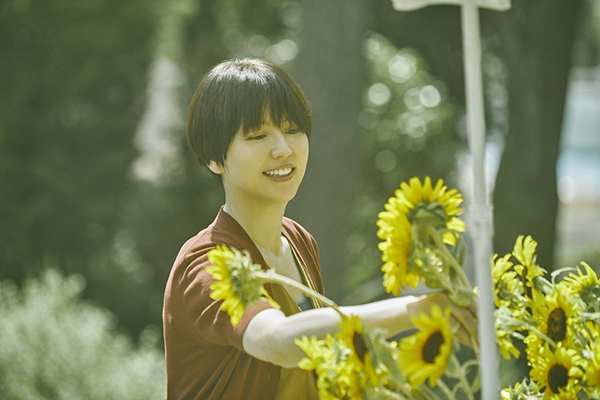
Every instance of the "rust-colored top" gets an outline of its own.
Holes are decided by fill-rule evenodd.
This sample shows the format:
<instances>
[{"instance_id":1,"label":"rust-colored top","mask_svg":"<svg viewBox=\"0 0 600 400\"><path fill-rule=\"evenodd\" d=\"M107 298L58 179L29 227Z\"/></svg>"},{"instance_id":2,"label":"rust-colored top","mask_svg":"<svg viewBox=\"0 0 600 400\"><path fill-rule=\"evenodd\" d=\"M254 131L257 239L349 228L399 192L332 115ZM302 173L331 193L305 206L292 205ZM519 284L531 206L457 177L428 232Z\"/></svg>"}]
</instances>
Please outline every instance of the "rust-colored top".
<instances>
[{"instance_id":1,"label":"rust-colored top","mask_svg":"<svg viewBox=\"0 0 600 400\"><path fill-rule=\"evenodd\" d=\"M165 344L167 379L167 400L238 400L270 400L275 398L279 382L281 368L269 363L258 360L245 353L242 346L243 334L250 320L259 312L270 307L269 302L263 301L249 307L236 327L231 326L229 316L219 309L222 302L210 298L210 286L214 281L211 275L204 268L211 265L206 254L218 244L249 251L253 261L263 266L267 265L261 254L244 230L235 220L221 209L213 223L184 244L175 261L166 286L163 311L163 325ZM301 226L288 218L284 218L282 232L296 252L318 291L323 293L323 285L319 267L318 249L314 238ZM270 285L266 285L267 291L273 295Z\"/></svg>"}]
</instances>

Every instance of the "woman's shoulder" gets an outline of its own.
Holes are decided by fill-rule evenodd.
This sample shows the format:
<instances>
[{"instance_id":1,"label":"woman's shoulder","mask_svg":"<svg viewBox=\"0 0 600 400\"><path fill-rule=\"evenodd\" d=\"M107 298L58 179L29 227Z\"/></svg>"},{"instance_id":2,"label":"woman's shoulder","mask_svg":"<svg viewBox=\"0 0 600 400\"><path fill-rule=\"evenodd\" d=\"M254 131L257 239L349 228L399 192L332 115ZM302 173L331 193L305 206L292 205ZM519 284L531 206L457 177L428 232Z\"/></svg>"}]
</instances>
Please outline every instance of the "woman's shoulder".
<instances>
[{"instance_id":1,"label":"woman's shoulder","mask_svg":"<svg viewBox=\"0 0 600 400\"><path fill-rule=\"evenodd\" d=\"M300 243L307 247L311 248L314 251L318 252L317 243L313 236L301 225L297 222L289 218L284 217L283 222L283 231L286 236L293 242L297 244Z\"/></svg>"},{"instance_id":2,"label":"woman's shoulder","mask_svg":"<svg viewBox=\"0 0 600 400\"><path fill-rule=\"evenodd\" d=\"M196 258L207 253L218 245L224 245L230 247L234 247L240 250L246 249L252 251L255 246L247 234L236 220L221 210L215 219L210 225L188 240L181 248L180 253L184 253L187 257Z\"/></svg>"},{"instance_id":3,"label":"woman's shoulder","mask_svg":"<svg viewBox=\"0 0 600 400\"><path fill-rule=\"evenodd\" d=\"M172 266L169 280L172 284L186 287L193 282L203 282L207 285L212 283L212 279L204 269L212 264L208 258L208 253L219 245L222 245L240 250L248 250L252 258L256 262L264 262L254 244L245 232L234 219L225 213L220 212L211 224L186 241L180 249Z\"/></svg>"},{"instance_id":4,"label":"woman's shoulder","mask_svg":"<svg viewBox=\"0 0 600 400\"><path fill-rule=\"evenodd\" d=\"M285 217L283 219L283 230L287 232L312 238L312 235L301 225L297 222L289 218Z\"/></svg>"}]
</instances>

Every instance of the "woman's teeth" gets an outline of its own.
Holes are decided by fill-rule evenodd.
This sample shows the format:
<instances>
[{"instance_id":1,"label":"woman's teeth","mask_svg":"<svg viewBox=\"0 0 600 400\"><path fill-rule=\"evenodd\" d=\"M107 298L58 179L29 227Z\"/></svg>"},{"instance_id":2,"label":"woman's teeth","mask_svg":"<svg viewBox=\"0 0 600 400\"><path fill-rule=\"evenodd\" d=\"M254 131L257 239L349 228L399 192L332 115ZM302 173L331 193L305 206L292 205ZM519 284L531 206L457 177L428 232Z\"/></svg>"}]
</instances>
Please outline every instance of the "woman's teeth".
<instances>
[{"instance_id":1,"label":"woman's teeth","mask_svg":"<svg viewBox=\"0 0 600 400\"><path fill-rule=\"evenodd\" d=\"M288 175L292 172L292 168L290 167L286 168L278 169L277 170L265 171L264 174L271 177L280 177Z\"/></svg>"}]
</instances>

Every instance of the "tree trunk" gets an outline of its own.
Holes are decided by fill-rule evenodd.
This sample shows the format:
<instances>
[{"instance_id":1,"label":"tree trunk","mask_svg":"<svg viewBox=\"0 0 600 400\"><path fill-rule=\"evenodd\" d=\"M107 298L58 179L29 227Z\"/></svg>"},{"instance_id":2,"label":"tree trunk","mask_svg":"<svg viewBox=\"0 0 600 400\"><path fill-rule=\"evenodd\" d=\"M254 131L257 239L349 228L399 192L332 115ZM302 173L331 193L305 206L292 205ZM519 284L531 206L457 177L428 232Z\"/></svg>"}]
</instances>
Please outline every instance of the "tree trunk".
<instances>
[{"instance_id":1,"label":"tree trunk","mask_svg":"<svg viewBox=\"0 0 600 400\"><path fill-rule=\"evenodd\" d=\"M367 9L365 0L305 0L301 3L303 7L303 25L299 39L299 53L295 77L303 89L311 105L314 119L314 130L310 142L310 155L307 173L296 199L289 205L288 214L308 229L319 243L322 271L328 296L336 301L341 297L343 290L343 276L351 264L348 254L347 243L352 231L352 208L359 176L358 152L363 132L358 123L358 116L362 108L362 96L364 88L364 60L361 53L362 38L367 24Z\"/></svg>"},{"instance_id":2,"label":"tree trunk","mask_svg":"<svg viewBox=\"0 0 600 400\"><path fill-rule=\"evenodd\" d=\"M491 17L497 27L508 68L509 116L509 130L496 180L494 195L494 220L495 228L494 251L502 255L511 251L518 235L531 235L538 243L538 263L548 270L552 270L558 203L556 166L558 157L565 99L569 73L572 63L572 50L575 37L577 16L582 4L582 0L547 0L533 3L528 0L514 0L511 11L495 14Z\"/></svg>"}]
</instances>

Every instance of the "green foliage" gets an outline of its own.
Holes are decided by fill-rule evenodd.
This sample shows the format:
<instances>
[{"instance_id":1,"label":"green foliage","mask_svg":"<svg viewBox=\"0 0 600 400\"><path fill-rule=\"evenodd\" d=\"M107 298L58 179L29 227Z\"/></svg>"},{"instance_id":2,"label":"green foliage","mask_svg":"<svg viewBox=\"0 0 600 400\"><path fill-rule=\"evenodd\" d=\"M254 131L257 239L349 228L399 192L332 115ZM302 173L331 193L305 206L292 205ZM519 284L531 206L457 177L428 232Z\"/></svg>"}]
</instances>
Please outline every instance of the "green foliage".
<instances>
[{"instance_id":1,"label":"green foliage","mask_svg":"<svg viewBox=\"0 0 600 400\"><path fill-rule=\"evenodd\" d=\"M54 270L47 270L39 280L28 280L20 292L11 282L0 283L0 377L0 398L9 400L62 399L140 399L163 398L165 393L164 355L155 347L160 335L149 329L143 333L139 347L135 348L129 340L114 330L114 319L111 313L82 302L79 296L85 284L82 276L76 275L65 278Z\"/></svg>"},{"instance_id":2,"label":"green foliage","mask_svg":"<svg viewBox=\"0 0 600 400\"><path fill-rule=\"evenodd\" d=\"M367 60L369 84L364 97L364 108L359 117L359 121L369 134L365 136L363 151L363 183L357 203L356 210L361 224L360 233L354 234L352 250L361 255L361 260L353 269L349 277L349 286L353 289L360 288L348 297L347 301L362 302L378 298L384 294L381 285L370 284L380 279L381 253L377 247L376 227L377 215L402 182L416 176L423 178L428 175L435 181L440 177L454 186L452 172L456 169L455 157L461 143L456 134L454 125L455 107L445 84L427 71L427 64L417 51L409 48L397 49L386 37L372 33L364 42L364 53Z\"/></svg>"},{"instance_id":3,"label":"green foliage","mask_svg":"<svg viewBox=\"0 0 600 400\"><path fill-rule=\"evenodd\" d=\"M91 272L94 258L107 258L120 222L120 207L128 190L130 162L137 156L132 140L140 113L146 81L145 76L152 52L150 44L154 27L153 1L139 0L78 1L66 0L48 1L8 0L0 5L0 158L0 278L21 282L27 277L37 275L46 264L57 265L70 273L82 273L88 278L87 295L94 298L101 289L98 280Z\"/></svg>"},{"instance_id":4,"label":"green foliage","mask_svg":"<svg viewBox=\"0 0 600 400\"><path fill-rule=\"evenodd\" d=\"M408 48L417 49L422 58L427 61L429 72L445 83L448 87L449 97L453 98L460 109L464 108L464 75L462 50L461 9L454 5L435 5L408 12L400 12L393 9L392 1L384 0L375 0L372 4L372 11L375 17L372 23L372 30L385 37L397 48ZM482 22L482 30L487 28ZM487 14L482 13L482 18Z\"/></svg>"},{"instance_id":5,"label":"green foliage","mask_svg":"<svg viewBox=\"0 0 600 400\"><path fill-rule=\"evenodd\" d=\"M178 159L159 184L133 178L132 168L140 154L133 141L146 104L149 68L159 56L171 58L182 70L182 86L177 89L183 115L199 78L218 61L233 57L256 56L280 62L290 71L297 50L296 40L302 29L316 29L301 18L302 5L284 0L213 0L165 2L160 0L45 1L9 0L0 3L0 162L0 279L11 279L18 285L49 267L85 276L87 284L81 296L111 310L119 328L135 337L149 324L160 324L164 285L173 261L182 243L211 222L223 200L222 188L205 169L200 168L186 147L183 120L172 131ZM426 74L402 84L391 81L385 67L397 50L385 45L385 51L377 56L367 56L372 76L370 84L380 83L391 89L391 100L384 105L366 104L362 122L370 126L375 116L378 126L368 128L364 157L366 182L357 203L362 225L354 249L365 253L364 263L372 267L353 273L354 283L375 273L380 265L375 236L375 216L402 177L427 174L447 178L454 147L446 145L447 125L441 124L433 147L428 136L437 122L428 123L427 146L421 149L424 140L391 128L403 107L400 99L411 86L420 89L431 83L445 97L445 89ZM391 17L403 15L382 10L381 26L392 26ZM403 50L405 56L413 54L421 72L424 63L416 54Z\"/></svg>"},{"instance_id":6,"label":"green foliage","mask_svg":"<svg viewBox=\"0 0 600 400\"><path fill-rule=\"evenodd\" d=\"M85 276L87 284L81 296L113 311L120 329L136 337L149 324L160 325L163 291L169 270L180 246L190 237L211 222L222 202L222 190L217 181L194 160L185 143L184 121L177 121L173 135L179 151L176 164L165 175L160 185L133 178L132 169L139 155L133 139L147 103L148 78L152 62L159 57L169 57L183 69L182 87L179 91L183 115L199 77L221 59L255 54L250 49L250 41L275 44L286 38L284 0L248 0L232 3L213 0L167 2L160 0L45 1L27 0L6 0L0 5L0 188L0 279L10 279L18 285L49 267Z\"/></svg>"},{"instance_id":7,"label":"green foliage","mask_svg":"<svg viewBox=\"0 0 600 400\"><path fill-rule=\"evenodd\" d=\"M189 87L190 92L195 89L195 83L213 66L224 59L253 56L276 61L269 53L276 49L275 45L286 39L293 39L293 30L298 28L300 11L297 3L284 0L202 0L195 14L188 19L186 29L186 38L184 42L185 56L182 62L182 66L188 76L194 79Z\"/></svg>"},{"instance_id":8,"label":"green foliage","mask_svg":"<svg viewBox=\"0 0 600 400\"><path fill-rule=\"evenodd\" d=\"M131 183L132 193L122 207L122 228L117 234L108 258L99 259L98 269L89 272L94 274L101 288L95 297L98 303L107 307L119 317L119 324L135 336L149 324L161 324L161 314L164 290L170 269L180 248L187 240L212 222L224 200L222 187L205 168L200 167L189 151L181 152L181 168L166 175L168 181L163 185L157 186L148 182L140 181Z\"/></svg>"},{"instance_id":9,"label":"green foliage","mask_svg":"<svg viewBox=\"0 0 600 400\"><path fill-rule=\"evenodd\" d=\"M448 96L445 84L427 72L427 65L417 51L408 48L398 49L382 36L374 34L365 41L364 45L369 71L369 84L364 101L365 107L360 117L361 125L371 133L366 139L367 143L365 158L368 162L366 175L372 177L379 172L380 178L375 181L369 179L369 184L378 186L378 192L389 194L398 187L400 182L405 181L416 175L430 175L434 180L438 177L446 177L455 167L454 153L457 148L457 139L454 133L454 107Z\"/></svg>"}]
</instances>

